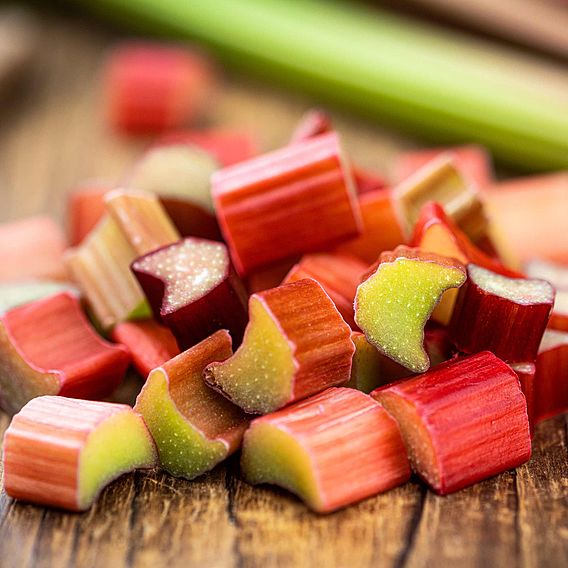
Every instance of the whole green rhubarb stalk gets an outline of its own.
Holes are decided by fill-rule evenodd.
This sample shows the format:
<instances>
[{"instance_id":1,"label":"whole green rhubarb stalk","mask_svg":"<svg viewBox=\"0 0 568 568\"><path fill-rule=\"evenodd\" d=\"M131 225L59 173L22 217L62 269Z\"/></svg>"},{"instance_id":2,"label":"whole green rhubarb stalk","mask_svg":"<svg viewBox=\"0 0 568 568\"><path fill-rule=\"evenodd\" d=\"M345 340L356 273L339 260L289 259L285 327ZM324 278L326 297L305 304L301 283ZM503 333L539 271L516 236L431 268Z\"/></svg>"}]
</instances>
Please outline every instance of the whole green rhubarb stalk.
<instances>
[{"instance_id":1,"label":"whole green rhubarb stalk","mask_svg":"<svg viewBox=\"0 0 568 568\"><path fill-rule=\"evenodd\" d=\"M176 38L199 40L213 47L224 61L232 65L251 70L329 101L351 107L369 116L438 140L466 140L486 144L499 159L530 169L550 169L568 167L568 72L532 60L485 41L474 40L436 27L420 24L371 8L344 2L327 2L323 0L217 0L211 3L182 0L78 0L81 4L103 15L150 32Z\"/></svg>"}]
</instances>

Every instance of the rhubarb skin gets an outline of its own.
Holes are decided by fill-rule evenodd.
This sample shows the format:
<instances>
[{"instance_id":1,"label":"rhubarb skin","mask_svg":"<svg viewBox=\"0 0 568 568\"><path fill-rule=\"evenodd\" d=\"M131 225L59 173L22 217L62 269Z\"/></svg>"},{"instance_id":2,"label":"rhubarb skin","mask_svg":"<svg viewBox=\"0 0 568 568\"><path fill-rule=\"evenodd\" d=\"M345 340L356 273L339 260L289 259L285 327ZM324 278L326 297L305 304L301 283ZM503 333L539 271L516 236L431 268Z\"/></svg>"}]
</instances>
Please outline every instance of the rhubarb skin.
<instances>
[{"instance_id":1,"label":"rhubarb skin","mask_svg":"<svg viewBox=\"0 0 568 568\"><path fill-rule=\"evenodd\" d=\"M454 163L451 154L443 154L428 163L393 189L393 195L397 210L407 236L410 237L423 205L431 200L441 203L448 214L474 242L486 236L488 227L488 221L480 196L473 183L466 179Z\"/></svg>"},{"instance_id":2,"label":"rhubarb skin","mask_svg":"<svg viewBox=\"0 0 568 568\"><path fill-rule=\"evenodd\" d=\"M199 53L180 47L148 42L129 42L113 50L110 54L105 67L104 78L108 121L119 132L136 135L158 133L173 128L180 127L195 119L203 112L215 84L215 74L209 60Z\"/></svg>"},{"instance_id":3,"label":"rhubarb skin","mask_svg":"<svg viewBox=\"0 0 568 568\"><path fill-rule=\"evenodd\" d=\"M450 337L460 352L473 353L488 350L510 363L518 363L532 361L536 358L540 342L547 325L554 301L554 289L547 281L534 279L513 279L492 272L471 263L467 268L468 278L466 283L460 291L449 327Z\"/></svg>"},{"instance_id":4,"label":"rhubarb skin","mask_svg":"<svg viewBox=\"0 0 568 568\"><path fill-rule=\"evenodd\" d=\"M258 157L217 172L212 177L213 198L222 233L231 251L231 258L242 277L270 264L306 253L326 249L360 233L362 227L359 208L350 170L345 162L337 133L329 133Z\"/></svg>"},{"instance_id":5,"label":"rhubarb skin","mask_svg":"<svg viewBox=\"0 0 568 568\"><path fill-rule=\"evenodd\" d=\"M113 329L111 335L113 341L126 347L131 355L133 365L141 376L146 379L152 370L162 365L180 353L180 351L174 336L168 328L150 319L142 321L118 323Z\"/></svg>"},{"instance_id":6,"label":"rhubarb skin","mask_svg":"<svg viewBox=\"0 0 568 568\"><path fill-rule=\"evenodd\" d=\"M524 363L517 363L511 364L511 367L519 379L522 391L525 397L527 406L527 413L529 421L531 438L534 436L535 418L535 381L536 367L535 363L529 362Z\"/></svg>"},{"instance_id":7,"label":"rhubarb skin","mask_svg":"<svg viewBox=\"0 0 568 568\"><path fill-rule=\"evenodd\" d=\"M192 346L219 329L228 328L236 346L240 343L248 320L247 313L247 296L244 286L232 267L226 246L222 243L188 237L173 244L156 250L137 259L131 266L133 272L145 293L152 308L155 318L171 329L181 350Z\"/></svg>"},{"instance_id":8,"label":"rhubarb skin","mask_svg":"<svg viewBox=\"0 0 568 568\"><path fill-rule=\"evenodd\" d=\"M395 163L393 177L395 183L400 183L433 160L442 155L451 155L456 167L479 187L483 188L494 182L493 168L490 155L484 147L477 145L465 145L464 146L424 149L404 152L399 155Z\"/></svg>"},{"instance_id":9,"label":"rhubarb skin","mask_svg":"<svg viewBox=\"0 0 568 568\"><path fill-rule=\"evenodd\" d=\"M104 196L108 191L112 189L109 185L98 181L92 181L83 184L70 192L67 199L67 228L70 246L78 246L95 227L105 214Z\"/></svg>"},{"instance_id":10,"label":"rhubarb skin","mask_svg":"<svg viewBox=\"0 0 568 568\"><path fill-rule=\"evenodd\" d=\"M309 508L320 513L328 513L357 502L405 483L410 478L410 467L398 427L386 411L369 396L355 390L344 388L329 388L323 392L272 414L255 419L244 437L241 467L246 480L252 484L271 483L284 487L302 499Z\"/></svg>"},{"instance_id":11,"label":"rhubarb skin","mask_svg":"<svg viewBox=\"0 0 568 568\"><path fill-rule=\"evenodd\" d=\"M367 265L355 257L347 255L324 253L315 253L303 256L299 263L295 265L285 277L283 283L293 282L305 278L311 278L317 281L331 298L344 319L352 329L356 329L354 317L353 304L358 285L367 269Z\"/></svg>"},{"instance_id":12,"label":"rhubarb skin","mask_svg":"<svg viewBox=\"0 0 568 568\"><path fill-rule=\"evenodd\" d=\"M363 194L373 192L379 190L387 190L388 185L383 176L377 173L357 167L354 167L354 177L357 190L360 195Z\"/></svg>"},{"instance_id":13,"label":"rhubarb skin","mask_svg":"<svg viewBox=\"0 0 568 568\"><path fill-rule=\"evenodd\" d=\"M281 284L287 275L297 262L300 259L287 259L287 260L271 265L254 272L247 277L247 286L249 293L257 293L276 287Z\"/></svg>"},{"instance_id":14,"label":"rhubarb skin","mask_svg":"<svg viewBox=\"0 0 568 568\"><path fill-rule=\"evenodd\" d=\"M66 240L62 230L51 218L42 216L36 216L5 223L0 225L0 282L18 281L31 279L66 280L66 272L63 260L63 255L66 245Z\"/></svg>"},{"instance_id":15,"label":"rhubarb skin","mask_svg":"<svg viewBox=\"0 0 568 568\"><path fill-rule=\"evenodd\" d=\"M320 135L325 134L333 130L331 119L327 113L320 109L310 109L303 115L294 130L290 140L291 144L302 142Z\"/></svg>"},{"instance_id":16,"label":"rhubarb skin","mask_svg":"<svg viewBox=\"0 0 568 568\"><path fill-rule=\"evenodd\" d=\"M222 241L222 236L218 223L215 216L205 209L184 198L168 197L160 197L160 202L179 233L183 237L189 236L211 240Z\"/></svg>"},{"instance_id":17,"label":"rhubarb skin","mask_svg":"<svg viewBox=\"0 0 568 568\"><path fill-rule=\"evenodd\" d=\"M31 400L13 419L5 435L3 447L4 473L4 488L11 498L74 511L84 511L90 507L104 487L125 473L141 468L153 468L156 464L156 453L154 445L142 418L127 405L79 400L56 396L44 396Z\"/></svg>"},{"instance_id":18,"label":"rhubarb skin","mask_svg":"<svg viewBox=\"0 0 568 568\"><path fill-rule=\"evenodd\" d=\"M206 382L248 413L265 414L321 391L330 386L342 385L349 380L354 346L350 337L351 331L322 287L315 280L305 279L252 295L249 301L250 322L247 326L242 344L232 357L224 362L210 364L205 371Z\"/></svg>"},{"instance_id":19,"label":"rhubarb skin","mask_svg":"<svg viewBox=\"0 0 568 568\"><path fill-rule=\"evenodd\" d=\"M250 134L246 132L221 129L208 129L204 130L185 130L173 131L166 134L157 141L157 145L180 144L186 144L192 146L196 146L204 150L213 156L222 167L226 167L250 159L258 154L257 144Z\"/></svg>"},{"instance_id":20,"label":"rhubarb skin","mask_svg":"<svg viewBox=\"0 0 568 568\"><path fill-rule=\"evenodd\" d=\"M472 356L456 359L442 364L421 375L403 380L376 390L371 393L397 421L410 457L413 469L439 494L448 494L515 467L527 461L531 454L531 442L526 402L516 374L510 367L490 352L482 352Z\"/></svg>"},{"instance_id":21,"label":"rhubarb skin","mask_svg":"<svg viewBox=\"0 0 568 568\"><path fill-rule=\"evenodd\" d=\"M239 449L243 435L250 420L239 408L205 385L202 377L205 366L214 361L223 361L232 355L230 334L225 330L220 330L197 345L175 357L151 372L136 402L135 410L141 414L155 441L162 467L172 475L192 479L208 471Z\"/></svg>"},{"instance_id":22,"label":"rhubarb skin","mask_svg":"<svg viewBox=\"0 0 568 568\"><path fill-rule=\"evenodd\" d=\"M107 397L113 392L122 379L130 362L130 355L125 347L108 343L98 336L85 317L78 299L68 291L9 310L0 317L0 396L3 408L10 413L18 412L31 398L47 394L66 396L76 398L99 399Z\"/></svg>"},{"instance_id":23,"label":"rhubarb skin","mask_svg":"<svg viewBox=\"0 0 568 568\"><path fill-rule=\"evenodd\" d=\"M551 330L547 330L543 337L536 362L536 370L534 382L534 419L535 423L551 418L568 410L568 333Z\"/></svg>"},{"instance_id":24,"label":"rhubarb skin","mask_svg":"<svg viewBox=\"0 0 568 568\"><path fill-rule=\"evenodd\" d=\"M424 348L424 327L438 301L447 289L460 287L466 280L465 268L457 260L403 246L399 246L394 251L382 253L376 265L371 268L365 280L359 285L355 300L355 321L370 342L386 356L414 372L424 372L430 367L430 360Z\"/></svg>"},{"instance_id":25,"label":"rhubarb skin","mask_svg":"<svg viewBox=\"0 0 568 568\"><path fill-rule=\"evenodd\" d=\"M339 253L348 254L358 257L367 264L373 263L383 251L391 250L406 241L402 228L395 209L391 192L387 190L377 190L360 195L358 199L363 221L363 230L360 236L345 242L334 249Z\"/></svg>"}]
</instances>

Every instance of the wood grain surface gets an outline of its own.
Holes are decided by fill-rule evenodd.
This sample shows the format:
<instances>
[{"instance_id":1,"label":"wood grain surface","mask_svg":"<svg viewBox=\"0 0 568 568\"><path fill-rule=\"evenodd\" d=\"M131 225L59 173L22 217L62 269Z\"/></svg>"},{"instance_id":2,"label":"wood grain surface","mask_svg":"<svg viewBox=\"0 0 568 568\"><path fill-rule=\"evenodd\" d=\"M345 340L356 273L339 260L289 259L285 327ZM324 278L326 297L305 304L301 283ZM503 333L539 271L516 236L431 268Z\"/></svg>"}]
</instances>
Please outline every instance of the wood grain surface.
<instances>
[{"instance_id":1,"label":"wood grain surface","mask_svg":"<svg viewBox=\"0 0 568 568\"><path fill-rule=\"evenodd\" d=\"M448 497L437 497L416 481L327 517L313 515L287 493L270 488L253 488L239 479L236 457L194 482L179 480L159 472L128 474L107 488L93 508L85 514L69 514L12 501L2 492L0 499L0 566L8 568L56 566L103 567L322 567L516 567L568 567L568 474L567 417L561 417L538 426L531 463ZM101 103L100 73L105 51L118 37L83 20L63 17L43 21L40 49L25 84L2 99L0 130L0 221L45 211L63 220L65 193L76 183L92 176L117 180L145 145L115 137L105 127ZM248 129L256 134L262 148L274 148L286 140L296 120L312 102L297 95L281 92L242 77L226 76L223 89L213 104L209 123ZM397 150L417 143L335 112L336 125L344 133L349 152L364 166L385 170ZM0 413L0 434L8 426L8 418Z\"/></svg>"}]
</instances>

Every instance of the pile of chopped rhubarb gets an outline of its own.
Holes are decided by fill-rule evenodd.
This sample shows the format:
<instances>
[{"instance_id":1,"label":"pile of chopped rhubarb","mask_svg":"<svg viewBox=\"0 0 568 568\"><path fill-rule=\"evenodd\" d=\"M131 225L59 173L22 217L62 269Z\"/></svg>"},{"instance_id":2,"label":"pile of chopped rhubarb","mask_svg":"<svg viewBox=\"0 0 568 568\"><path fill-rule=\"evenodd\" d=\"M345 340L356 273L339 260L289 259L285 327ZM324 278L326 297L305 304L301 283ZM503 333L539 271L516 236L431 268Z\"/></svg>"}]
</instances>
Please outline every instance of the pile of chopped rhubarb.
<instances>
[{"instance_id":1,"label":"pile of chopped rhubarb","mask_svg":"<svg viewBox=\"0 0 568 568\"><path fill-rule=\"evenodd\" d=\"M415 474L437 494L449 494L529 461L535 425L568 410L568 244L557 212L568 211L567 174L496 182L487 151L475 146L404 152L393 166L393 177L364 169L352 161L329 116L319 109L307 112L281 147L261 154L247 132L182 128L197 113L215 84L211 63L180 48L136 44L118 51L108 61L109 119L122 131L160 134L118 181L81 183L68 195L68 236L48 217L33 217L0 225L0 407L13 417L3 441L4 489L12 498L77 511L88 509L105 486L128 471L157 468L190 481L239 453L242 475L251 484L276 484L290 491L316 512L327 513L404 484ZM113 403L113 393L129 371L142 379L135 405Z\"/></svg>"}]
</instances>

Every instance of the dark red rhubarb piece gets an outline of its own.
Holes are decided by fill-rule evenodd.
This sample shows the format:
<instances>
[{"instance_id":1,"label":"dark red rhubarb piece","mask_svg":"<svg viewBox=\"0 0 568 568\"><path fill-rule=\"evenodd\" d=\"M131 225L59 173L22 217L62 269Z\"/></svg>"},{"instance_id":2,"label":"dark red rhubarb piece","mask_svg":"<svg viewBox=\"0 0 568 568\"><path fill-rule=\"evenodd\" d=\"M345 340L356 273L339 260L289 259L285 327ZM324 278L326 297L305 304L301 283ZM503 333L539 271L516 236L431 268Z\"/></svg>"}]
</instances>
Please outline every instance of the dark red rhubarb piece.
<instances>
[{"instance_id":1,"label":"dark red rhubarb piece","mask_svg":"<svg viewBox=\"0 0 568 568\"><path fill-rule=\"evenodd\" d=\"M517 375L510 367L490 352L482 352L472 356L456 359L442 364L423 374L377 389L372 394L398 422L414 470L439 494L448 494L519 465L527 461L531 454L531 442L526 403Z\"/></svg>"},{"instance_id":2,"label":"dark red rhubarb piece","mask_svg":"<svg viewBox=\"0 0 568 568\"><path fill-rule=\"evenodd\" d=\"M473 264L467 266L468 279L458 295L449 330L450 336L459 350L466 353L476 353L487 349L509 363L527 362L536 359L538 349L554 303L554 289L547 281L534 279L509 278Z\"/></svg>"},{"instance_id":3,"label":"dark red rhubarb piece","mask_svg":"<svg viewBox=\"0 0 568 568\"><path fill-rule=\"evenodd\" d=\"M170 328L182 350L189 348L219 329L228 329L236 345L240 343L247 321L246 292L242 283L232 268L227 248L223 243L188 237L170 245L155 250L139 258L132 263L131 267L150 304L156 319Z\"/></svg>"},{"instance_id":4,"label":"dark red rhubarb piece","mask_svg":"<svg viewBox=\"0 0 568 568\"><path fill-rule=\"evenodd\" d=\"M59 395L75 398L101 399L109 396L121 381L130 362L130 355L125 347L109 343L100 338L88 322L75 295L64 292L10 310L0 317L0 397L3 408L10 413L18 412L30 399L43 395Z\"/></svg>"},{"instance_id":5,"label":"dark red rhubarb piece","mask_svg":"<svg viewBox=\"0 0 568 568\"><path fill-rule=\"evenodd\" d=\"M534 384L536 369L535 363L529 362L524 363L515 363L511 364L511 368L515 371L519 379L521 387L527 403L527 414L529 419L531 438L534 434L535 418L535 391Z\"/></svg>"},{"instance_id":6,"label":"dark red rhubarb piece","mask_svg":"<svg viewBox=\"0 0 568 568\"><path fill-rule=\"evenodd\" d=\"M216 172L212 178L213 199L223 236L228 244L235 267L242 276L284 259L328 248L348 238L357 236L361 229L360 213L350 171L345 162L337 133L329 133L281 149Z\"/></svg>"},{"instance_id":7,"label":"dark red rhubarb piece","mask_svg":"<svg viewBox=\"0 0 568 568\"><path fill-rule=\"evenodd\" d=\"M344 384L349 380L354 346L351 340L351 331L322 287L315 280L305 279L252 295L249 304L250 321L246 329L242 344L232 357L221 363L214 363L205 369L205 381L247 412L262 414L269 413L290 403L321 391L328 387Z\"/></svg>"}]
</instances>

